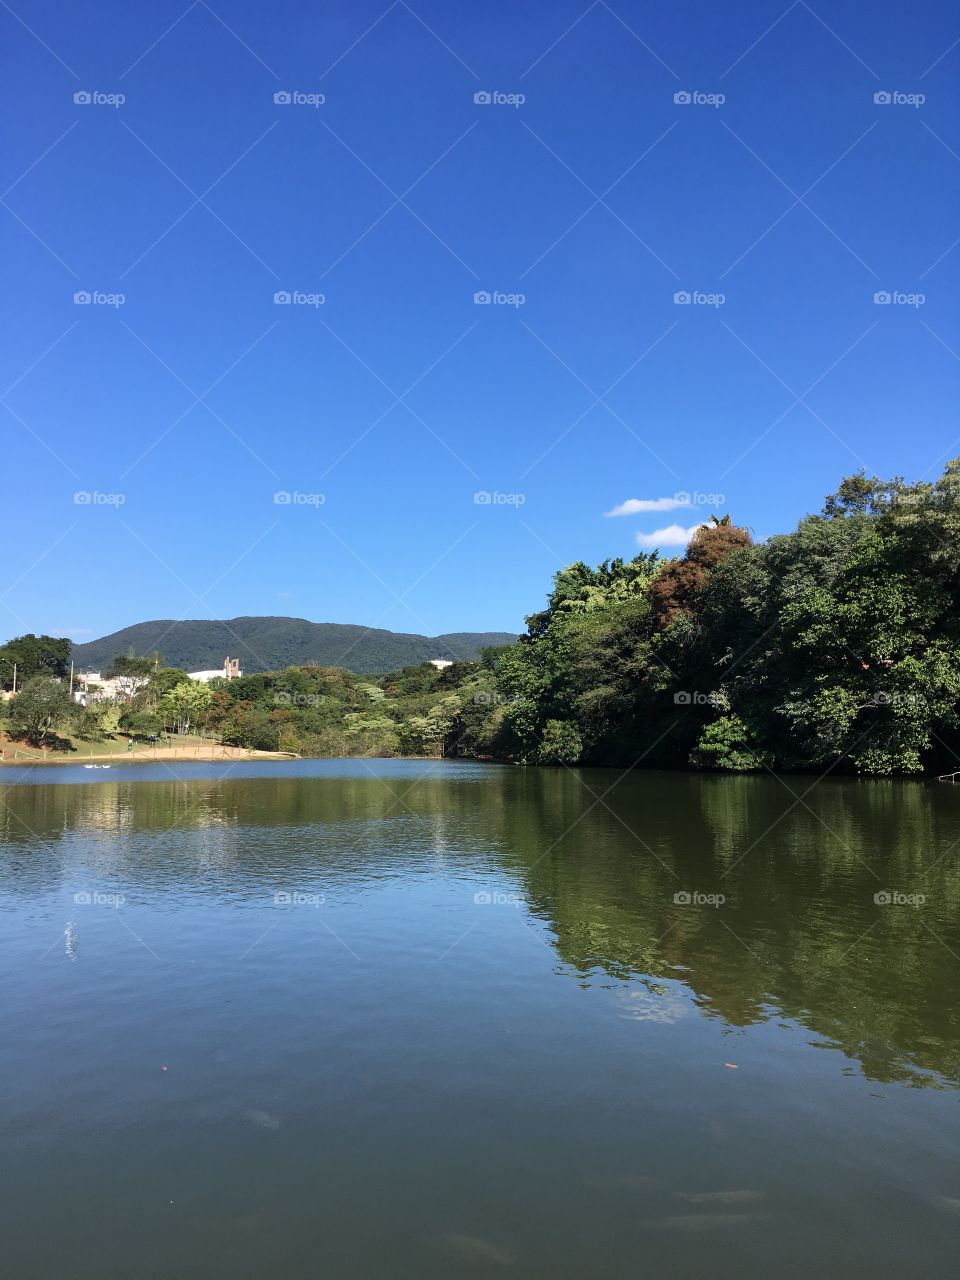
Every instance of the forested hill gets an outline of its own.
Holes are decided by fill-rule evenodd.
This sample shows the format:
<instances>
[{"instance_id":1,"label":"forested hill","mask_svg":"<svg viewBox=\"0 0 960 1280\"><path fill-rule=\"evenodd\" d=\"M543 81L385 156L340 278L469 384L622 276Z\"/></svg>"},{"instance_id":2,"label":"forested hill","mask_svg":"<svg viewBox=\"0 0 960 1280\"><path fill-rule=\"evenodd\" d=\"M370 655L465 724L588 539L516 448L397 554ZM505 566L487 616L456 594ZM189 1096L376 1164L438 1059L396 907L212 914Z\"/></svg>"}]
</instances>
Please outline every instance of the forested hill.
<instances>
[{"instance_id":1,"label":"forested hill","mask_svg":"<svg viewBox=\"0 0 960 1280\"><path fill-rule=\"evenodd\" d=\"M156 620L136 624L91 642L73 645L71 657L79 670L106 668L116 655L147 654L159 649L166 665L188 670L221 668L226 655L239 657L241 668L248 673L282 669L292 665L341 666L359 673L378 674L436 659L476 659L484 647L510 644L518 637L504 632L459 632L430 637L347 624L317 623L304 619L284 617L241 617L227 620Z\"/></svg>"}]
</instances>

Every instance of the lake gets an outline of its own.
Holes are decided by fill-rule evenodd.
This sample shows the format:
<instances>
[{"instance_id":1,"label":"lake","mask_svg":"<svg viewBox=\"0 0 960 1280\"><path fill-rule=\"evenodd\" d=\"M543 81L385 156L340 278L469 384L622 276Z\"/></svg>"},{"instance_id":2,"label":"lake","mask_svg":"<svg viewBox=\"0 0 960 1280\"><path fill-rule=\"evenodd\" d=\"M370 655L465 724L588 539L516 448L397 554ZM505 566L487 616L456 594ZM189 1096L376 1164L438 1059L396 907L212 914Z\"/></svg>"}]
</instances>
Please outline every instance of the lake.
<instances>
[{"instance_id":1,"label":"lake","mask_svg":"<svg viewBox=\"0 0 960 1280\"><path fill-rule=\"evenodd\" d=\"M178 766L48 767L0 772L3 1205L5 1272L20 1279L312 1278L589 1277L954 1276L960 1238L960 789L936 783L529 769L455 761L333 761Z\"/></svg>"}]
</instances>

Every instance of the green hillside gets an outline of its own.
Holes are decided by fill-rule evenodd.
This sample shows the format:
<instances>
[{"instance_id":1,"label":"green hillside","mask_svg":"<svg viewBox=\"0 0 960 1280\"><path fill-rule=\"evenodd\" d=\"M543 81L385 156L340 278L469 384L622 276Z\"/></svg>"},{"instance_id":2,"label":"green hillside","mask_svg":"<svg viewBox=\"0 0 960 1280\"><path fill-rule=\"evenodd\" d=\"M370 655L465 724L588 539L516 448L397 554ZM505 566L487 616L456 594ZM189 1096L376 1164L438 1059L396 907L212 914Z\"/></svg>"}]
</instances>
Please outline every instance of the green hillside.
<instances>
[{"instance_id":1,"label":"green hillside","mask_svg":"<svg viewBox=\"0 0 960 1280\"><path fill-rule=\"evenodd\" d=\"M512 643L517 636L501 632L461 632L429 637L347 624L316 623L303 619L284 617L243 617L226 620L158 620L139 623L90 642L72 645L72 657L78 670L103 668L118 654L147 654L159 649L166 664L188 670L220 668L226 655L239 657L242 670L249 673L283 669L291 665L340 666L359 673L380 674L436 658L474 659L483 647Z\"/></svg>"}]
</instances>

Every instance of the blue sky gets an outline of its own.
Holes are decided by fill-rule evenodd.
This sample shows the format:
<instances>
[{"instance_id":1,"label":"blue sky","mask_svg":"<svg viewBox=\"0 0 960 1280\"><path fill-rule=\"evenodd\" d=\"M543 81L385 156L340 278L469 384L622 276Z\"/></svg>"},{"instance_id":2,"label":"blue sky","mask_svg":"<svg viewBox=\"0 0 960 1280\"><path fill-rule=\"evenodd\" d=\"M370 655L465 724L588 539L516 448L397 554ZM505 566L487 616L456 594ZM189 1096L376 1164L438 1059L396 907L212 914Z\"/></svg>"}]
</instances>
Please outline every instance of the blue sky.
<instances>
[{"instance_id":1,"label":"blue sky","mask_svg":"<svg viewBox=\"0 0 960 1280\"><path fill-rule=\"evenodd\" d=\"M85 640L146 618L285 614L422 632L521 628L563 563L624 555L658 542L673 555L682 531L719 509L763 537L789 528L853 469L928 478L959 449L956 214L960 177L960 18L945 4L638 3L358 0L320 5L161 0L151 5L17 1L0 9L5 57L0 232L7 269L2 344L4 523L0 632L45 631Z\"/></svg>"}]
</instances>

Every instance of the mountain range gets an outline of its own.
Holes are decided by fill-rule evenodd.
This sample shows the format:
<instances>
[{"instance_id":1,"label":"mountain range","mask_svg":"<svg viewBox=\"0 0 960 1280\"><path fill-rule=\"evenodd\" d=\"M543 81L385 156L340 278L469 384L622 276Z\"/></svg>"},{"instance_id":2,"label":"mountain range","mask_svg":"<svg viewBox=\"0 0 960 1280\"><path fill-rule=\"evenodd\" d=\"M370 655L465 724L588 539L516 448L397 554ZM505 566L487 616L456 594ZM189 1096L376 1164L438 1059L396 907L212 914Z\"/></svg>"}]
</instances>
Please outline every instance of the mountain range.
<instances>
[{"instance_id":1,"label":"mountain range","mask_svg":"<svg viewBox=\"0 0 960 1280\"><path fill-rule=\"evenodd\" d=\"M220 668L226 656L239 657L241 669L246 673L280 669L292 665L340 666L361 674L380 674L433 659L477 659L483 647L510 644L518 637L504 632L469 632L449 633L432 637L348 624L316 623L305 619L285 617L241 617L227 620L155 620L138 623L93 641L72 645L72 658L78 670L102 670L118 655L147 655L159 649L165 664L190 671Z\"/></svg>"}]
</instances>

